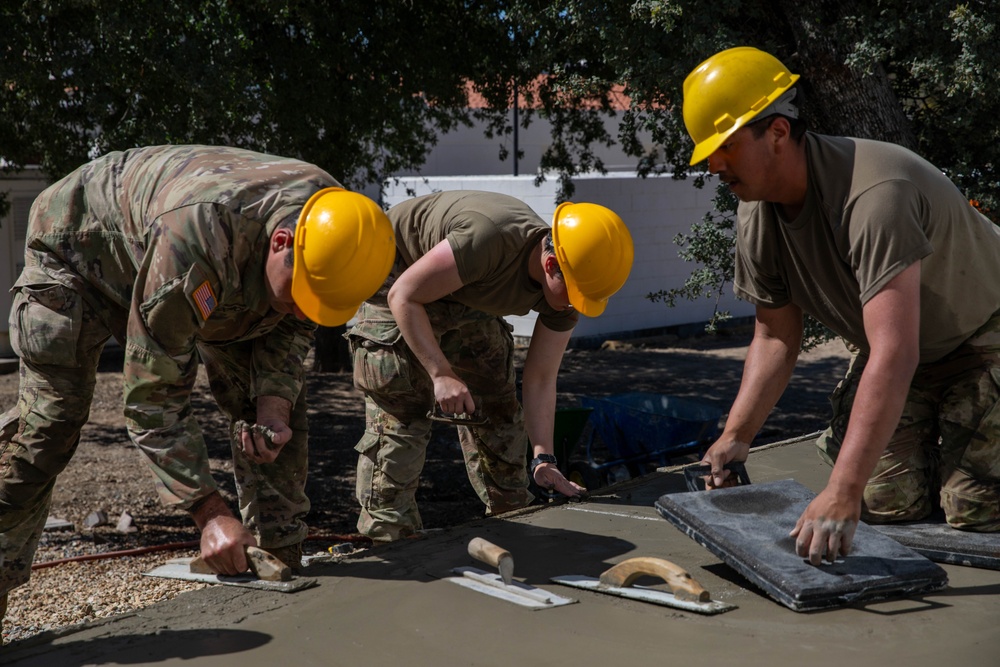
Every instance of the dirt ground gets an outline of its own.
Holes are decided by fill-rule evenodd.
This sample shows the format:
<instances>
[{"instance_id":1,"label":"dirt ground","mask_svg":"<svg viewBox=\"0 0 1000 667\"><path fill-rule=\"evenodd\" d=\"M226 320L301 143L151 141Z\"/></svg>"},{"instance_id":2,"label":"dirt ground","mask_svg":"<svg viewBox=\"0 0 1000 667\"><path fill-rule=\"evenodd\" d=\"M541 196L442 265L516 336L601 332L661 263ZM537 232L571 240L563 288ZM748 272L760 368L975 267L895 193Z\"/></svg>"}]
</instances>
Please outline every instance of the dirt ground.
<instances>
[{"instance_id":1,"label":"dirt ground","mask_svg":"<svg viewBox=\"0 0 1000 667\"><path fill-rule=\"evenodd\" d=\"M89 424L84 430L78 452L57 482L51 515L74 523L73 530L45 533L35 562L198 539L197 531L186 513L160 505L145 464L129 442L121 414L121 354L111 349L105 353ZM672 336L608 343L601 349L570 349L565 356L560 374L558 406L575 407L582 396L602 396L631 391L648 391L697 400L727 410L737 392L750 334L741 332L711 337L678 338ZM318 549L324 549L323 536L331 543L355 532L357 514L354 496L355 445L363 430L363 402L348 373L309 374L311 421L309 494L313 506L308 521ZM848 355L842 343L835 341L802 355L790 386L757 441L758 445L821 430L829 413L828 395L846 368ZM484 510L468 483L454 430L444 426L435 430L417 496L426 528L445 527L481 517ZM202 376L193 399L193 407L204 431L218 484L231 502L234 498L226 421L217 413ZM0 408L5 409L17 401L17 373L0 375ZM123 511L132 515L137 532L119 533L114 527ZM109 524L91 529L84 526L88 515L99 509L109 517Z\"/></svg>"}]
</instances>

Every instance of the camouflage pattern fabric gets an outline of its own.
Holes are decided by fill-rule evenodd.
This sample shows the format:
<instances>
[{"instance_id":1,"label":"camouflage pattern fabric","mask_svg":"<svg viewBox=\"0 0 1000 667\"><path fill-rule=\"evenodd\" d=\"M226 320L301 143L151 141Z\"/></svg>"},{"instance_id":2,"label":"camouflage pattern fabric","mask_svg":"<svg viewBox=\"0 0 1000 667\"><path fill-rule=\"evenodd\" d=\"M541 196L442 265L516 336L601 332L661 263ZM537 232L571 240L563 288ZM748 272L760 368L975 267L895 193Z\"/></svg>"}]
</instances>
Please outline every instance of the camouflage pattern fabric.
<instances>
[{"instance_id":1,"label":"camouflage pattern fabric","mask_svg":"<svg viewBox=\"0 0 1000 667\"><path fill-rule=\"evenodd\" d=\"M960 347L939 361L920 366L912 382L901 420L865 488L862 519L873 524L926 518L939 504L952 527L981 532L1000 532L1000 314L997 314ZM859 353L852 361L846 376L832 395L833 417L830 427L818 439L819 454L832 465L836 459L845 436L852 406L867 357Z\"/></svg>"},{"instance_id":2,"label":"camouflage pattern fabric","mask_svg":"<svg viewBox=\"0 0 1000 667\"><path fill-rule=\"evenodd\" d=\"M394 541L423 529L415 495L433 425L427 414L435 405L432 380L406 345L385 300L386 288L363 305L348 336L354 360L354 384L366 394L366 430L356 447L359 453L356 494L362 509L357 530L377 541ZM469 480L490 515L529 505L535 497L528 491L526 460L528 442L515 384L512 329L503 319L453 302L435 302L425 306L439 345L458 375L468 386L479 409L490 423L475 427L457 426Z\"/></svg>"},{"instance_id":3,"label":"camouflage pattern fabric","mask_svg":"<svg viewBox=\"0 0 1000 667\"><path fill-rule=\"evenodd\" d=\"M228 148L197 146L159 146L109 154L78 169L43 192L32 206L26 243L25 268L14 287L10 323L11 345L21 359L19 403L6 414L8 426L0 438L0 594L27 580L56 479L72 457L89 412L101 349L112 335L123 344L125 421L130 437L150 463L163 502L187 509L215 491L203 437L189 406L200 357L206 356L214 395L230 419L254 422L257 396L281 396L292 403L294 437L273 465L257 467L233 448L242 517L264 546L287 546L305 538L306 431L303 366L315 325L282 316L271 309L263 273L269 238L282 220L295 216L314 191L339 184L321 169L304 162Z\"/></svg>"}]
</instances>

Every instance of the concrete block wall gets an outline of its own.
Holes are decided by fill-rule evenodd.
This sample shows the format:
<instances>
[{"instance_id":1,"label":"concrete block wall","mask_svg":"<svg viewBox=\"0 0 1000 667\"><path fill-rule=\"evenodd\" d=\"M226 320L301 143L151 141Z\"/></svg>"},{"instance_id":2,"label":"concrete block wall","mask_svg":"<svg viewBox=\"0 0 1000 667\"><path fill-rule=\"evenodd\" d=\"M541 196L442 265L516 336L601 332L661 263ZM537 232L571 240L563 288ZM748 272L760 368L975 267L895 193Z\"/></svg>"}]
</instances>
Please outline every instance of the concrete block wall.
<instances>
[{"instance_id":1,"label":"concrete block wall","mask_svg":"<svg viewBox=\"0 0 1000 667\"><path fill-rule=\"evenodd\" d=\"M707 299L691 302L682 300L675 309L646 299L648 293L681 286L696 267L678 257L678 249L673 240L678 233L685 233L711 209L711 191L697 189L688 181L675 181L667 177L638 178L634 173L613 173L605 175L595 174L576 178L573 201L599 203L616 211L628 225L635 247L635 261L629 278L622 290L612 297L604 314L597 318L582 318L574 333L574 339L628 337L678 326L705 322L711 317L714 303ZM555 196L557 184L550 180L536 188L533 175L525 176L471 176L405 177L387 183L383 201L390 206L409 198L408 188L420 195L440 191L461 189L482 190L507 194L523 200L544 220L549 221L556 207ZM719 309L728 310L736 317L753 315L753 307L732 297L730 285ZM530 336L536 318L532 315L507 318L514 326L516 336Z\"/></svg>"}]
</instances>

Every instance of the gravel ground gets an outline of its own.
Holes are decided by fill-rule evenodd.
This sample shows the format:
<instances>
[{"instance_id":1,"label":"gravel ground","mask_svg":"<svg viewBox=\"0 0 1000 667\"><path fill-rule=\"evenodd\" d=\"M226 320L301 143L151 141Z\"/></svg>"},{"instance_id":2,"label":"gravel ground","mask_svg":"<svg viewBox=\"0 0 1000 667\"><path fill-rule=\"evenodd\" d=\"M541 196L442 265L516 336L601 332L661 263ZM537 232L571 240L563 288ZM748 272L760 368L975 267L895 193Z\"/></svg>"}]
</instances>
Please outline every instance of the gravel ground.
<instances>
[{"instance_id":1,"label":"gravel ground","mask_svg":"<svg viewBox=\"0 0 1000 667\"><path fill-rule=\"evenodd\" d=\"M34 571L30 584L13 590L9 597L10 614L4 628L4 638L6 642L21 640L46 631L131 612L161 601L170 599L183 592L208 585L178 580L146 577L141 574L163 563L163 554L148 554L109 560L74 562ZM189 552L177 555L195 555Z\"/></svg>"},{"instance_id":2,"label":"gravel ground","mask_svg":"<svg viewBox=\"0 0 1000 667\"><path fill-rule=\"evenodd\" d=\"M100 373L89 425L84 430L77 453L57 483L51 515L71 522L72 529L46 532L36 554L35 565L61 559L195 541L199 536L187 514L159 505L145 464L129 443L121 418L120 359L110 355ZM600 350L569 350L563 362L559 384L559 406L572 406L583 395L605 395L629 391L652 391L702 400L727 410L738 389L749 336L738 334L733 337L686 339L666 338L611 344ZM35 570L30 583L11 592L3 632L4 643L23 640L44 632L134 611L204 585L195 583L141 576L169 558L197 555L191 547L132 556L67 563ZM363 427L363 402L352 386L349 373L310 375L311 417L309 494L314 506L308 520L315 538L306 544L306 553L315 553L352 536L356 515L354 495L354 445ZM829 410L827 396L845 370L848 357L842 343L832 342L802 356L792 383L756 442L763 444L823 429ZM452 525L480 517L483 508L468 486L453 430L435 431L417 498L427 528ZM193 407L206 436L216 478L224 497L234 503L225 422L215 411L203 376L193 398ZM18 392L15 374L0 375L0 410L13 405ZM123 510L133 516L136 532L119 532L115 527ZM100 509L108 515L109 524L86 528L88 514Z\"/></svg>"}]
</instances>

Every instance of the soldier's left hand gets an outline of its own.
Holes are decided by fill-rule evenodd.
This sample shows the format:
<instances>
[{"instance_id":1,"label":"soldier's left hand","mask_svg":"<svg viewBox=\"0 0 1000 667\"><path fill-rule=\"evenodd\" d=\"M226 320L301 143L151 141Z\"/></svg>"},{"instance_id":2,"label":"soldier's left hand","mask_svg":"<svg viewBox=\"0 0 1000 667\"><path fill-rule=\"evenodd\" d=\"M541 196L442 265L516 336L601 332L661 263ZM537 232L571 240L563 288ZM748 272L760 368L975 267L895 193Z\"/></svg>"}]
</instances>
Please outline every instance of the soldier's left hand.
<instances>
[{"instance_id":1,"label":"soldier's left hand","mask_svg":"<svg viewBox=\"0 0 1000 667\"><path fill-rule=\"evenodd\" d=\"M535 468L534 477L535 483L541 488L550 491L555 491L567 497L576 498L586 494L586 489L565 478L565 477L555 464L548 463L541 463Z\"/></svg>"},{"instance_id":2,"label":"soldier's left hand","mask_svg":"<svg viewBox=\"0 0 1000 667\"><path fill-rule=\"evenodd\" d=\"M274 462L279 454L283 445L291 439L293 432L291 428L281 420L264 420L240 431L240 443L242 451L252 461L259 464L264 464Z\"/></svg>"}]
</instances>

